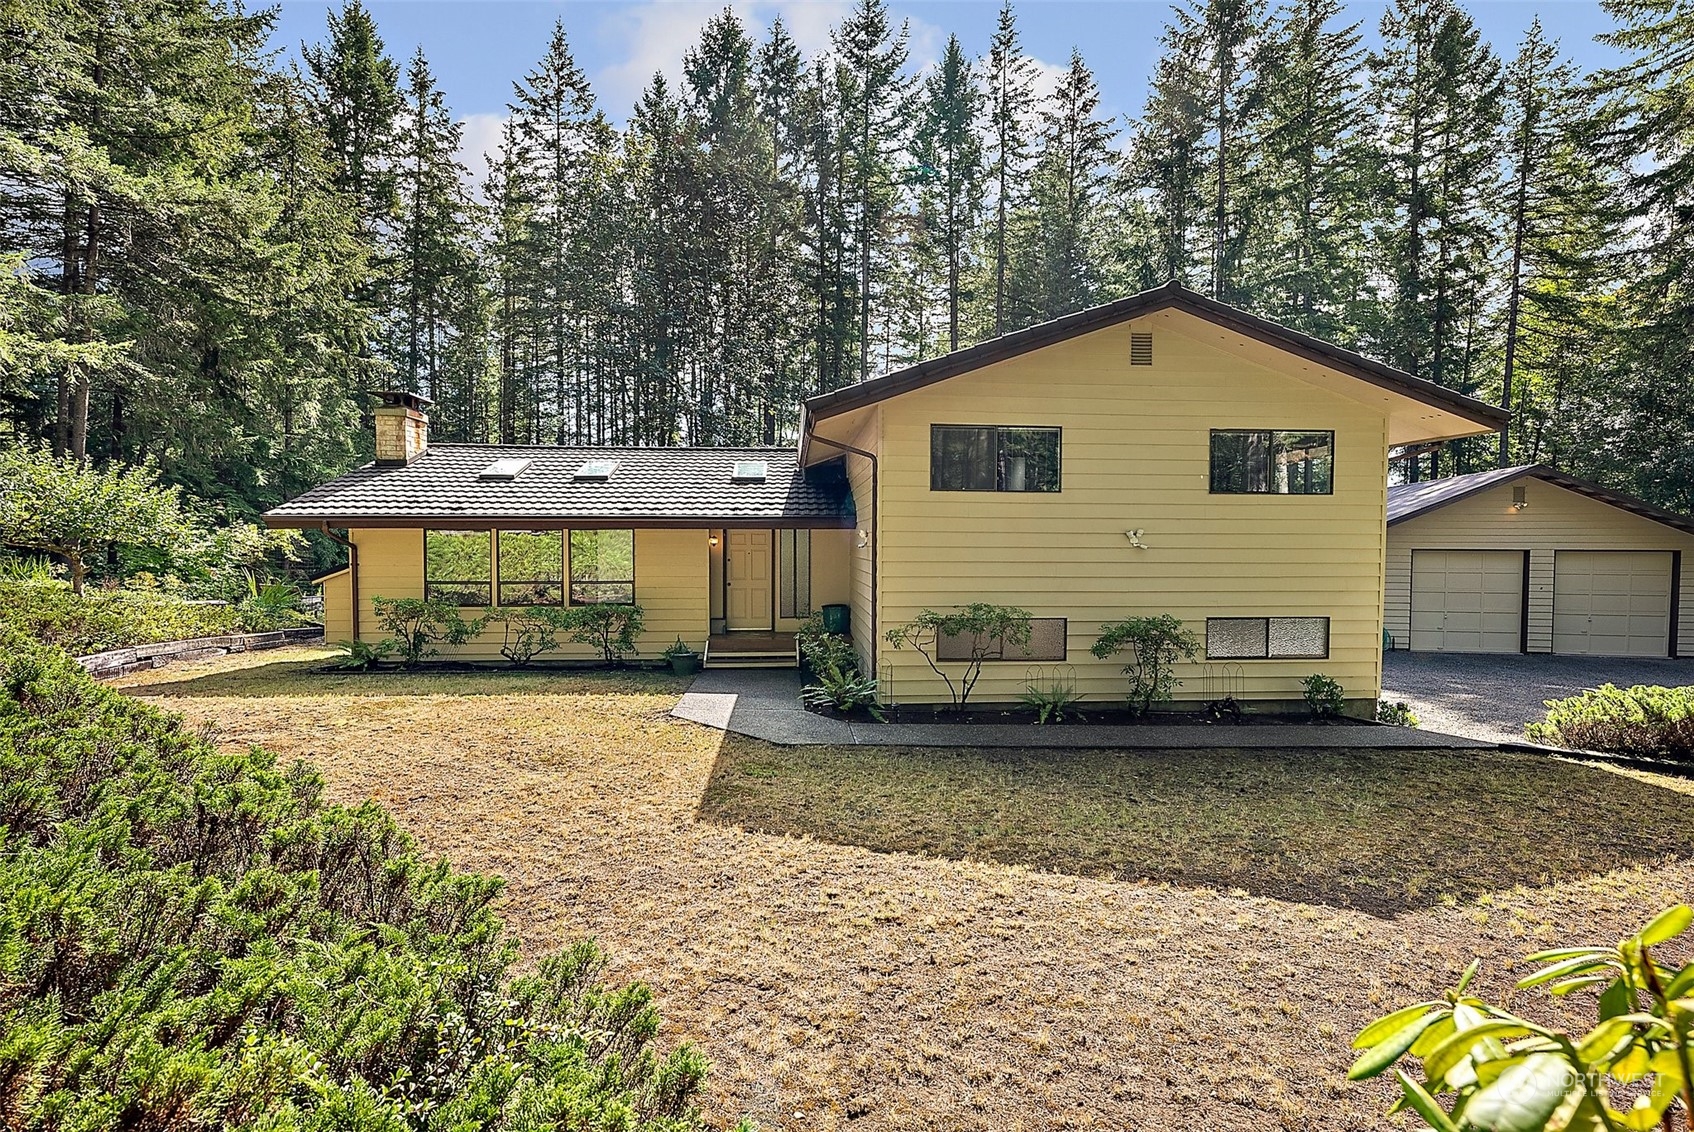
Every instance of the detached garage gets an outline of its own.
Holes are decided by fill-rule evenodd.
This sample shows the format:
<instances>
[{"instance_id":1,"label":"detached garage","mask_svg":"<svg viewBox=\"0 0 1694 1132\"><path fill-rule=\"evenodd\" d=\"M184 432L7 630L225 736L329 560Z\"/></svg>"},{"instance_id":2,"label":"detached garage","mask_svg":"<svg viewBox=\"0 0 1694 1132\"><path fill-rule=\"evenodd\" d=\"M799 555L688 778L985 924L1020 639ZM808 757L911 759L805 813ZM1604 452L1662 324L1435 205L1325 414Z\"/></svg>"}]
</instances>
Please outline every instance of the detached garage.
<instances>
[{"instance_id":1,"label":"detached garage","mask_svg":"<svg viewBox=\"0 0 1694 1132\"><path fill-rule=\"evenodd\" d=\"M1694 520L1537 464L1389 488L1384 626L1394 648L1430 651L1653 657L1694 655L1694 579L1685 577L1684 563L1694 572Z\"/></svg>"}]
</instances>

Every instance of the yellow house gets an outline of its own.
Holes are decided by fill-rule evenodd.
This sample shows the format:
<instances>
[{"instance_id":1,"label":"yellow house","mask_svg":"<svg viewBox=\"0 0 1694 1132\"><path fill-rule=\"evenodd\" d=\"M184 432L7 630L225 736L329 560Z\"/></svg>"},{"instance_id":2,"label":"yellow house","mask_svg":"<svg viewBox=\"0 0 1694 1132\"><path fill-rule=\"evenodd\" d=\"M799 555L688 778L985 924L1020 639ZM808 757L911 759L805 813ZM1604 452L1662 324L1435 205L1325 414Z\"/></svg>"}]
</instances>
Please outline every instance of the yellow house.
<instances>
[{"instance_id":1,"label":"yellow house","mask_svg":"<svg viewBox=\"0 0 1694 1132\"><path fill-rule=\"evenodd\" d=\"M1685 552L1694 551L1694 521L1593 483L1536 464L1390 488L1385 621L1394 647L1425 651L1660 657L1694 655L1694 580L1684 575Z\"/></svg>"},{"instance_id":2,"label":"yellow house","mask_svg":"<svg viewBox=\"0 0 1694 1132\"><path fill-rule=\"evenodd\" d=\"M944 701L946 688L914 651L889 646L885 634L921 611L984 602L1021 606L1035 617L1031 644L987 662L976 699L1010 702L1036 671L1070 665L1079 690L1095 702L1122 698L1121 663L1089 655L1101 624L1131 616L1174 613L1203 641L1202 655L1179 669L1179 699L1298 700L1302 678L1319 671L1338 679L1358 710L1372 710L1380 689L1389 447L1492 432L1507 420L1503 411L1171 285L1008 335L805 402L799 449L588 449L429 444L421 401L395 393L378 413L378 460L269 513L268 523L346 531L351 567L325 584L328 637L374 637L370 598L440 594L473 606L519 600L637 600L648 616L642 655L653 656L678 636L720 660L732 651L793 656L784 634L825 604L851 607L850 635L885 700L913 703ZM507 578L502 561L533 563L556 553L557 579ZM465 651L476 658L498 655L498 625Z\"/></svg>"}]
</instances>

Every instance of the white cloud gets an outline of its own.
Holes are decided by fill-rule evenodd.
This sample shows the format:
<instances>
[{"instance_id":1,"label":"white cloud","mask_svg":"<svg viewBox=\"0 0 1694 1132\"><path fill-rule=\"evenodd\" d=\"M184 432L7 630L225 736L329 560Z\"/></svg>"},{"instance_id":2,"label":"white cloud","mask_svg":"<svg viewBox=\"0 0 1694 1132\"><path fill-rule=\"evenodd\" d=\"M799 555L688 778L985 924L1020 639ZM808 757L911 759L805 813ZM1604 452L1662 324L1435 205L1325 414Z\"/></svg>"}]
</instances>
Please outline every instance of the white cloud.
<instances>
[{"instance_id":1,"label":"white cloud","mask_svg":"<svg viewBox=\"0 0 1694 1132\"><path fill-rule=\"evenodd\" d=\"M505 114L469 114L461 120L463 132L458 158L468 172L473 193L480 196L489 168L490 159L499 153L502 139L502 130L507 119Z\"/></svg>"},{"instance_id":2,"label":"white cloud","mask_svg":"<svg viewBox=\"0 0 1694 1132\"><path fill-rule=\"evenodd\" d=\"M675 84L681 81L683 55L696 44L704 24L727 6L738 16L756 43L764 41L773 18L780 16L786 29L808 61L831 48L830 33L854 8L850 0L697 0L645 0L625 6L604 20L599 30L604 56L616 61L601 67L591 77L601 107L616 121L624 121L656 71ZM946 35L939 28L917 19L908 19L911 69L918 73L937 60ZM904 17L896 9L889 14L896 23Z\"/></svg>"}]
</instances>

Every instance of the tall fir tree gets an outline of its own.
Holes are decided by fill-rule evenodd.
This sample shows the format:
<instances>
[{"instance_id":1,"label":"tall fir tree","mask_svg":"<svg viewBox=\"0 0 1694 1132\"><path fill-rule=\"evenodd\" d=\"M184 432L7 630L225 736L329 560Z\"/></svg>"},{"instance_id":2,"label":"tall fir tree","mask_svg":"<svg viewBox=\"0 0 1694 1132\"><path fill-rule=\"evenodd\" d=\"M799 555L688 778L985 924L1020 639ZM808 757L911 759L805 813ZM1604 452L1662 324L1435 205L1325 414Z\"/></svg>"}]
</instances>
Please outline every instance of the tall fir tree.
<instances>
[{"instance_id":1,"label":"tall fir tree","mask_svg":"<svg viewBox=\"0 0 1694 1132\"><path fill-rule=\"evenodd\" d=\"M919 225L928 250L944 264L947 349L956 350L961 346L961 323L969 249L983 203L984 174L983 147L977 128L984 99L972 65L956 37L950 35L939 66L925 81L914 146L919 176Z\"/></svg>"},{"instance_id":2,"label":"tall fir tree","mask_svg":"<svg viewBox=\"0 0 1694 1132\"><path fill-rule=\"evenodd\" d=\"M1008 291L1010 265L1016 239L1012 227L1020 202L1030 151L1029 126L1036 104L1033 61L1024 53L1011 0L1003 0L984 66L988 111L987 177L991 186L993 215L985 256L989 267L991 303L985 323L985 336L999 336L1009 330Z\"/></svg>"}]
</instances>

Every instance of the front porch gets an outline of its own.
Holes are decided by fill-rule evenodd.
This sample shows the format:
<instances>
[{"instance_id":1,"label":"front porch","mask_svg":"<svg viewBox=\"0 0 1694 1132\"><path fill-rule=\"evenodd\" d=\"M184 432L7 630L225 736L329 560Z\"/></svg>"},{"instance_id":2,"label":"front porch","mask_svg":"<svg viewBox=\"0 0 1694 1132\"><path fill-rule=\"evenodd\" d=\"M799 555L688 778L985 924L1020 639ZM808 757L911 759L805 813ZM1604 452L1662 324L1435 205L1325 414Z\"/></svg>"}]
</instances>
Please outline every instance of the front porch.
<instances>
[{"instance_id":1,"label":"front porch","mask_svg":"<svg viewBox=\"0 0 1694 1132\"><path fill-rule=\"evenodd\" d=\"M702 664L708 668L797 668L799 659L795 633L771 631L727 631L710 635Z\"/></svg>"}]
</instances>

